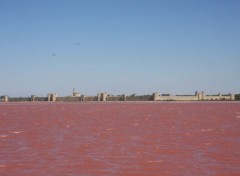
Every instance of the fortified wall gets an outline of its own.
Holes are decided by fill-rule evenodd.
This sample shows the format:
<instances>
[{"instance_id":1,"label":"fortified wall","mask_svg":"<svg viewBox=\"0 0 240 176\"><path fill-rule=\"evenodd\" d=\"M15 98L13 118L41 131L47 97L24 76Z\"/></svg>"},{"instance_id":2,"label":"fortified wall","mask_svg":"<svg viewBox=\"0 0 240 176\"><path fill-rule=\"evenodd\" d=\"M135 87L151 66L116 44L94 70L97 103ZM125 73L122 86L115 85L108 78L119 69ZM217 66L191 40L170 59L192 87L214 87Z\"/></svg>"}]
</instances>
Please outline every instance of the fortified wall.
<instances>
[{"instance_id":1,"label":"fortified wall","mask_svg":"<svg viewBox=\"0 0 240 176\"><path fill-rule=\"evenodd\" d=\"M29 101L35 102L33 101L39 102L43 101L54 102L75 102L96 101L147 101L223 101L228 100L226 101L231 101L235 100L235 98L234 94L229 94L225 95L221 94L213 95L205 95L204 91L200 92L197 92L193 95L181 95L161 94L157 92L156 92L151 95L137 95L133 94L128 96L124 94L122 95L112 95L105 93L99 93L95 96L88 96L82 95L74 90L72 96L60 97L55 93L50 93L45 97L40 97L33 95L29 97L10 97L5 95L0 97L0 101L3 102L31 102Z\"/></svg>"},{"instance_id":2,"label":"fortified wall","mask_svg":"<svg viewBox=\"0 0 240 176\"><path fill-rule=\"evenodd\" d=\"M212 101L216 100L220 101L229 100L235 100L234 94L222 95L223 94L213 95L204 95L206 94L202 91L203 92L196 92L195 95L167 95L163 94L161 95L158 93L153 93L153 100L156 101Z\"/></svg>"}]
</instances>

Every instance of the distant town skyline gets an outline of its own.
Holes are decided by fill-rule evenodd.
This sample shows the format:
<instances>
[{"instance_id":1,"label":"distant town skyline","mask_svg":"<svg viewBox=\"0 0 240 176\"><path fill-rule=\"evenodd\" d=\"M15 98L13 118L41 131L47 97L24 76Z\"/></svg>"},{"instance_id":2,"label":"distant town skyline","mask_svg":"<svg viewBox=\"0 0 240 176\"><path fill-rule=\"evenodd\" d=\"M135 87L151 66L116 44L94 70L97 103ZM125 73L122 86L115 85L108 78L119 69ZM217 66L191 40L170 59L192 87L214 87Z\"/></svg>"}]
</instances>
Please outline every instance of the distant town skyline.
<instances>
[{"instance_id":1,"label":"distant town skyline","mask_svg":"<svg viewBox=\"0 0 240 176\"><path fill-rule=\"evenodd\" d=\"M103 0L99 1L93 0L33 0L10 0L0 0L0 95L19 96L42 95L46 96L49 92L55 92L63 96L70 95L73 89L85 95L94 95L99 92L105 92L116 95L121 94L151 94L155 92L177 94L192 94L196 91L204 91L209 94L226 93L240 93L240 81L238 77L240 73L240 10L240 0L213 0L209 1L197 0L168 0Z\"/></svg>"}]
</instances>

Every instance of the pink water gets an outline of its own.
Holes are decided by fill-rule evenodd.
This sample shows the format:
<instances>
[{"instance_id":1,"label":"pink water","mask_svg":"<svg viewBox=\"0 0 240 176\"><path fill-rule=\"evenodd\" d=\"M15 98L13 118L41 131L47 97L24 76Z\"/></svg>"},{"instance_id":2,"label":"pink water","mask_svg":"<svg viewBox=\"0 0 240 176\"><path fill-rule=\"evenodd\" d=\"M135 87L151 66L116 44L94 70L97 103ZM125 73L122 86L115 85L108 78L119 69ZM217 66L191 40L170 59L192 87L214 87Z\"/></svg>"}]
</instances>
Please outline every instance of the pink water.
<instances>
[{"instance_id":1,"label":"pink water","mask_svg":"<svg viewBox=\"0 0 240 176\"><path fill-rule=\"evenodd\" d=\"M224 102L212 103L208 102L200 103L176 103L150 102L142 103L125 102L99 103L0 103L0 176L73 176L77 175L90 176L102 175L106 176L119 175L129 176L179 175L240 175L240 103Z\"/></svg>"}]
</instances>

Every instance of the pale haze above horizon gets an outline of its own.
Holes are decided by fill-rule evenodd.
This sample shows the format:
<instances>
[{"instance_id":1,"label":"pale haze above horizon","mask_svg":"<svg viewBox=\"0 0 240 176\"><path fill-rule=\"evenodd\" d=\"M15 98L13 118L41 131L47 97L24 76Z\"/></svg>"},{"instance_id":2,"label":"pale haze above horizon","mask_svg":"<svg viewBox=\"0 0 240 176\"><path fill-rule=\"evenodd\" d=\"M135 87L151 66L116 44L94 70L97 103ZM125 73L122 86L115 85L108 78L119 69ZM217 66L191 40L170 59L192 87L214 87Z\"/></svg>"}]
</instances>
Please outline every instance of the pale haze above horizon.
<instances>
[{"instance_id":1,"label":"pale haze above horizon","mask_svg":"<svg viewBox=\"0 0 240 176\"><path fill-rule=\"evenodd\" d=\"M27 96L34 95L45 96L51 92L55 92L59 95L66 96L72 93L73 88L85 95L94 95L100 92L106 92L112 94L151 94L155 92L177 94L193 94L197 91L204 91L208 94L226 93L240 93L240 0L234 0L96 0L0 0L0 95L19 96Z\"/></svg>"}]
</instances>

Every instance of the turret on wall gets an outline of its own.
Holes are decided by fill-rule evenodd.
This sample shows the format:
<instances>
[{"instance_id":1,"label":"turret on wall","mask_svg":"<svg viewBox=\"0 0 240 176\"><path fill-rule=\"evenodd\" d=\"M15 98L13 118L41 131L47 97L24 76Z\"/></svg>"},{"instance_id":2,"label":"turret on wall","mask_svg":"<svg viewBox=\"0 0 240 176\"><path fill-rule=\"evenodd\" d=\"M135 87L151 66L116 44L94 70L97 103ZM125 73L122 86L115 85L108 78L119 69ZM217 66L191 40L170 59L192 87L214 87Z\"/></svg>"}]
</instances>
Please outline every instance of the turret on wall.
<instances>
[{"instance_id":1,"label":"turret on wall","mask_svg":"<svg viewBox=\"0 0 240 176\"><path fill-rule=\"evenodd\" d=\"M81 94L80 93L75 91L75 89L73 89L73 97L81 97Z\"/></svg>"},{"instance_id":2,"label":"turret on wall","mask_svg":"<svg viewBox=\"0 0 240 176\"><path fill-rule=\"evenodd\" d=\"M197 98L197 100L202 101L200 100L205 100L205 94L202 90L202 92L196 92Z\"/></svg>"},{"instance_id":3,"label":"turret on wall","mask_svg":"<svg viewBox=\"0 0 240 176\"><path fill-rule=\"evenodd\" d=\"M102 93L101 96L101 101L106 101L107 99L107 93Z\"/></svg>"},{"instance_id":4,"label":"turret on wall","mask_svg":"<svg viewBox=\"0 0 240 176\"><path fill-rule=\"evenodd\" d=\"M57 98L57 94L55 93L49 93L48 96L48 101L52 101L55 102Z\"/></svg>"},{"instance_id":5,"label":"turret on wall","mask_svg":"<svg viewBox=\"0 0 240 176\"><path fill-rule=\"evenodd\" d=\"M5 95L4 97L3 95L3 100L4 102L8 102L9 101L9 97Z\"/></svg>"},{"instance_id":6,"label":"turret on wall","mask_svg":"<svg viewBox=\"0 0 240 176\"><path fill-rule=\"evenodd\" d=\"M222 94L221 93L217 94L219 95L219 100L222 100Z\"/></svg>"},{"instance_id":7,"label":"turret on wall","mask_svg":"<svg viewBox=\"0 0 240 176\"><path fill-rule=\"evenodd\" d=\"M156 93L153 93L153 101L155 101L159 100L160 94L158 92L154 92Z\"/></svg>"},{"instance_id":8,"label":"turret on wall","mask_svg":"<svg viewBox=\"0 0 240 176\"><path fill-rule=\"evenodd\" d=\"M235 95L234 94L230 94L230 100L235 100Z\"/></svg>"},{"instance_id":9,"label":"turret on wall","mask_svg":"<svg viewBox=\"0 0 240 176\"><path fill-rule=\"evenodd\" d=\"M206 92L202 91L202 100L205 100L205 93Z\"/></svg>"},{"instance_id":10,"label":"turret on wall","mask_svg":"<svg viewBox=\"0 0 240 176\"><path fill-rule=\"evenodd\" d=\"M100 101L106 101L107 99L107 93L98 93L97 96L97 100Z\"/></svg>"},{"instance_id":11,"label":"turret on wall","mask_svg":"<svg viewBox=\"0 0 240 176\"><path fill-rule=\"evenodd\" d=\"M35 101L35 95L31 95L31 101Z\"/></svg>"},{"instance_id":12,"label":"turret on wall","mask_svg":"<svg viewBox=\"0 0 240 176\"><path fill-rule=\"evenodd\" d=\"M124 93L122 96L122 101L126 101L126 95Z\"/></svg>"},{"instance_id":13,"label":"turret on wall","mask_svg":"<svg viewBox=\"0 0 240 176\"><path fill-rule=\"evenodd\" d=\"M85 96L83 95L81 95L81 101L85 101Z\"/></svg>"},{"instance_id":14,"label":"turret on wall","mask_svg":"<svg viewBox=\"0 0 240 176\"><path fill-rule=\"evenodd\" d=\"M99 92L97 95L97 101L101 101L101 94Z\"/></svg>"}]
</instances>

